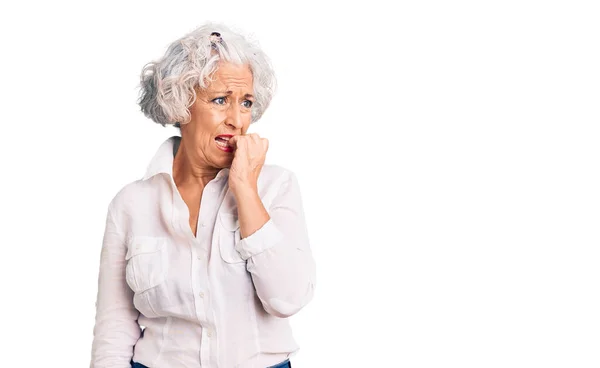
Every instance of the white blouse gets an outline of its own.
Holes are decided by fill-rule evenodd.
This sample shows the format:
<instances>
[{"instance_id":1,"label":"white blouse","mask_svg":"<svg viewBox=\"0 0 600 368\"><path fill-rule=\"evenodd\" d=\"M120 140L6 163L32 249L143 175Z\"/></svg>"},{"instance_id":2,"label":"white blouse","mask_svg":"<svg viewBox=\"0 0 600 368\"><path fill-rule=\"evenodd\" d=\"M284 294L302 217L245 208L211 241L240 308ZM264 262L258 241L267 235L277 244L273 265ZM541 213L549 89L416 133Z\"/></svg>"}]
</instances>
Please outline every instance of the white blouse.
<instances>
[{"instance_id":1,"label":"white blouse","mask_svg":"<svg viewBox=\"0 0 600 368\"><path fill-rule=\"evenodd\" d=\"M287 317L296 313L312 299L315 286L316 269L309 243L298 182L293 172L276 165L264 165L258 180L259 195L271 218L261 229L241 240L236 200L228 188L228 169L222 169L203 189L196 238L189 227L189 211L173 180L172 167L179 136L172 136L161 145L149 165L143 178L127 185L119 191L109 205L101 251L91 363L90 368L131 368L130 359L152 368L264 368L279 363L295 355L299 348L293 337Z\"/></svg>"}]
</instances>

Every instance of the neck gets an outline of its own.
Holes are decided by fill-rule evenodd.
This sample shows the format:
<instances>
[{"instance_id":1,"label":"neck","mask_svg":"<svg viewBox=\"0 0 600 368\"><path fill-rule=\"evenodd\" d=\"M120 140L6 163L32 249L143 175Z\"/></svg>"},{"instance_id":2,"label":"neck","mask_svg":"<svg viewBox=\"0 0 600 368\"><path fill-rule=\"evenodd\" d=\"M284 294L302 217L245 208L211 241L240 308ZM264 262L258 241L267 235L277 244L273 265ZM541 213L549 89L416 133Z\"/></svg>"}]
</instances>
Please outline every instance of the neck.
<instances>
[{"instance_id":1,"label":"neck","mask_svg":"<svg viewBox=\"0 0 600 368\"><path fill-rule=\"evenodd\" d=\"M177 186L191 186L203 188L207 185L206 184L215 178L220 169L208 166L204 163L194 162L195 160L188 155L185 148L185 142L181 139L176 141L174 148L173 173L173 178Z\"/></svg>"}]
</instances>

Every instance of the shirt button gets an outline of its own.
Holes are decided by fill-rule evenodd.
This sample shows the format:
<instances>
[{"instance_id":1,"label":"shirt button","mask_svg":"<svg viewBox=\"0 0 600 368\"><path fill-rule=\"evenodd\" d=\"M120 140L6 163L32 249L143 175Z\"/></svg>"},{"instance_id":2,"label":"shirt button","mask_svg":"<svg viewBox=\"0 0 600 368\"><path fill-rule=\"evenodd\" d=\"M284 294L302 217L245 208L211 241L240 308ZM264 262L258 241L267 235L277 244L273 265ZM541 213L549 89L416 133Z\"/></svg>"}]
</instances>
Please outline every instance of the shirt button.
<instances>
[{"instance_id":1,"label":"shirt button","mask_svg":"<svg viewBox=\"0 0 600 368\"><path fill-rule=\"evenodd\" d=\"M204 298L204 293L202 292L200 292L199 295L201 298Z\"/></svg>"},{"instance_id":2,"label":"shirt button","mask_svg":"<svg viewBox=\"0 0 600 368\"><path fill-rule=\"evenodd\" d=\"M207 330L207 335L208 337L212 337L212 333L210 329Z\"/></svg>"},{"instance_id":3,"label":"shirt button","mask_svg":"<svg viewBox=\"0 0 600 368\"><path fill-rule=\"evenodd\" d=\"M202 260L202 256L201 255L197 255L197 259Z\"/></svg>"},{"instance_id":4,"label":"shirt button","mask_svg":"<svg viewBox=\"0 0 600 368\"><path fill-rule=\"evenodd\" d=\"M201 227L205 227L206 226L205 223L201 223L200 225Z\"/></svg>"}]
</instances>

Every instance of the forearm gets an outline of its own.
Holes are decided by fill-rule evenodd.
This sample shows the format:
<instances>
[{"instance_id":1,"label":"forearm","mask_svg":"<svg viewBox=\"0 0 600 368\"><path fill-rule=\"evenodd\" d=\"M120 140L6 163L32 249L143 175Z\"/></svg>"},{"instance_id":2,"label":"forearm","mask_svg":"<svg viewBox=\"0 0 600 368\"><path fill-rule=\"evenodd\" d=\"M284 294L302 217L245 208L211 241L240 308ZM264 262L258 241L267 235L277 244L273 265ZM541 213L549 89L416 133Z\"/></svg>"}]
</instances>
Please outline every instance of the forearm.
<instances>
[{"instance_id":1,"label":"forearm","mask_svg":"<svg viewBox=\"0 0 600 368\"><path fill-rule=\"evenodd\" d=\"M315 264L310 247L300 194L295 177L290 174L282 184L280 192L267 211L256 190L252 189L238 193L237 199L241 238L235 249L247 260L247 270L251 273L256 291L266 311L278 317L287 317L296 313L312 299L314 292L316 275Z\"/></svg>"},{"instance_id":2,"label":"forearm","mask_svg":"<svg viewBox=\"0 0 600 368\"><path fill-rule=\"evenodd\" d=\"M306 246L295 240L284 236L280 241L266 250L248 259L247 270L251 273L257 294L267 312L278 317L284 318L295 314L311 301L314 294L316 275L316 269L314 260L310 251L306 250Z\"/></svg>"},{"instance_id":3,"label":"forearm","mask_svg":"<svg viewBox=\"0 0 600 368\"><path fill-rule=\"evenodd\" d=\"M245 238L254 233L258 230L270 219L270 215L264 206L256 188L245 186L235 191L235 196L238 207L238 218L240 226L240 232L241 238Z\"/></svg>"}]
</instances>

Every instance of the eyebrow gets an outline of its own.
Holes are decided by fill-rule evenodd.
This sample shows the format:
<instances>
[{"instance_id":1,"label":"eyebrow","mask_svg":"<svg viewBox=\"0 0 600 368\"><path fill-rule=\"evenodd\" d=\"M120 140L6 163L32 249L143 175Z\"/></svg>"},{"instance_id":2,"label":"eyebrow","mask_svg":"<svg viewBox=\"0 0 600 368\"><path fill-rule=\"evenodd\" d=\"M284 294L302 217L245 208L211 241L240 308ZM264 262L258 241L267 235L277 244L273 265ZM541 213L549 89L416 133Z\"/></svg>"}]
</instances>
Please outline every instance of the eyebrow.
<instances>
[{"instance_id":1,"label":"eyebrow","mask_svg":"<svg viewBox=\"0 0 600 368\"><path fill-rule=\"evenodd\" d=\"M209 93L220 94L224 94L228 95L228 96L232 94L232 91L208 91ZM243 96L246 98L251 97L249 98L253 98L255 97L251 94L248 93Z\"/></svg>"}]
</instances>

